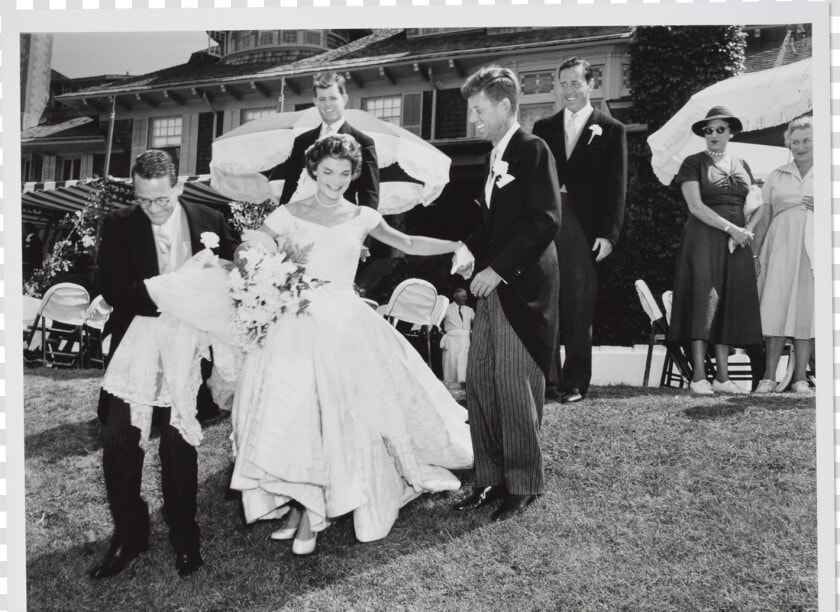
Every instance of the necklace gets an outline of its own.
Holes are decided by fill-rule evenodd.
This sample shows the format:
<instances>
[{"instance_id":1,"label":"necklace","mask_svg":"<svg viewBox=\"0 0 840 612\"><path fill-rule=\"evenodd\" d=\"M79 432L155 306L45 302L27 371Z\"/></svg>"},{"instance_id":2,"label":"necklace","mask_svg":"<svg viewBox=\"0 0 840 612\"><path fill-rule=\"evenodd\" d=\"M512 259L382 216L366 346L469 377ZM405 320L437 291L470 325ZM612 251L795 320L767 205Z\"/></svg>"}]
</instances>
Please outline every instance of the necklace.
<instances>
[{"instance_id":1,"label":"necklace","mask_svg":"<svg viewBox=\"0 0 840 612\"><path fill-rule=\"evenodd\" d=\"M712 151L707 148L706 153L710 155L712 157L718 159L722 158L725 154L725 151L715 152L717 151Z\"/></svg>"},{"instance_id":2,"label":"necklace","mask_svg":"<svg viewBox=\"0 0 840 612\"><path fill-rule=\"evenodd\" d=\"M318 192L316 192L315 195L315 199L317 203L321 206L325 208L335 208L341 204L341 199L337 200L336 203L331 205L323 204L320 200L318 196Z\"/></svg>"}]
</instances>

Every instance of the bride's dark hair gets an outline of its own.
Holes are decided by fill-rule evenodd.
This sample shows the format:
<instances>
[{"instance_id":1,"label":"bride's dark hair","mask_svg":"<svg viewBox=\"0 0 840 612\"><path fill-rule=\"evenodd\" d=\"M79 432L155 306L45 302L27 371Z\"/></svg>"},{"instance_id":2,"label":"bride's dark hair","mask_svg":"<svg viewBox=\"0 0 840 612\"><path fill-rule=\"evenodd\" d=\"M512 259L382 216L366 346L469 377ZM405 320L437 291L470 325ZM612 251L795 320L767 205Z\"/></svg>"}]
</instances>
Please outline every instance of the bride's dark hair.
<instances>
[{"instance_id":1,"label":"bride's dark hair","mask_svg":"<svg viewBox=\"0 0 840 612\"><path fill-rule=\"evenodd\" d=\"M360 174L362 161L361 146L352 136L345 134L333 134L318 140L306 150L305 155L306 168L311 178L315 178L315 170L325 157L332 157L338 159L345 159L351 162L352 179L356 179Z\"/></svg>"}]
</instances>

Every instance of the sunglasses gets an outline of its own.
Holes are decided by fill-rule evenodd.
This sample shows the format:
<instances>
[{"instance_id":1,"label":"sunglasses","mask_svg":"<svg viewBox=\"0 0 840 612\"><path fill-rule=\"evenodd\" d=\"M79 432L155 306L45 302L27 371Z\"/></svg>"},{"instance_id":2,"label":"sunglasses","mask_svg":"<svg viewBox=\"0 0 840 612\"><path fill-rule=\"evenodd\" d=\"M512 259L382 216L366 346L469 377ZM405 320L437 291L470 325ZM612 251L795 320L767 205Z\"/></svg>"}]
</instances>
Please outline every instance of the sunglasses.
<instances>
[{"instance_id":1,"label":"sunglasses","mask_svg":"<svg viewBox=\"0 0 840 612\"><path fill-rule=\"evenodd\" d=\"M702 132L706 135L712 135L713 133L722 134L729 128L724 126L719 126L714 128L710 127L706 127L702 128Z\"/></svg>"}]
</instances>

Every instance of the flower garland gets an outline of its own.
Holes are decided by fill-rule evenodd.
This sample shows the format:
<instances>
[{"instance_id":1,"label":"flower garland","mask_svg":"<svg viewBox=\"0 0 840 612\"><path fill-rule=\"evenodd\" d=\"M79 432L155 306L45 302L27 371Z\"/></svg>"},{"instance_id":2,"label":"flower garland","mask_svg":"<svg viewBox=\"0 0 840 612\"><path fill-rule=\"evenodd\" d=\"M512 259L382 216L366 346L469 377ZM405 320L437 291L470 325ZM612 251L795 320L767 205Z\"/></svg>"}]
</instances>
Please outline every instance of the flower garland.
<instances>
[{"instance_id":1,"label":"flower garland","mask_svg":"<svg viewBox=\"0 0 840 612\"><path fill-rule=\"evenodd\" d=\"M262 224L264 220L278 205L270 200L266 200L261 203L253 203L241 201L234 201L230 203L230 207L232 214L232 223L236 231L240 233L245 230L249 229L253 230L259 228Z\"/></svg>"},{"instance_id":2,"label":"flower garland","mask_svg":"<svg viewBox=\"0 0 840 612\"><path fill-rule=\"evenodd\" d=\"M88 184L92 189L84 208L74 213L68 213L62 220L62 225L70 225L70 230L66 237L54 243L52 250L41 265L24 284L23 291L25 295L41 298L47 289L58 281L61 275L69 273L78 267L79 262L85 259L91 263L91 268L95 268L102 219L114 208L116 203L129 204L132 197L132 188L130 184L99 178ZM91 269L92 277L95 269Z\"/></svg>"}]
</instances>

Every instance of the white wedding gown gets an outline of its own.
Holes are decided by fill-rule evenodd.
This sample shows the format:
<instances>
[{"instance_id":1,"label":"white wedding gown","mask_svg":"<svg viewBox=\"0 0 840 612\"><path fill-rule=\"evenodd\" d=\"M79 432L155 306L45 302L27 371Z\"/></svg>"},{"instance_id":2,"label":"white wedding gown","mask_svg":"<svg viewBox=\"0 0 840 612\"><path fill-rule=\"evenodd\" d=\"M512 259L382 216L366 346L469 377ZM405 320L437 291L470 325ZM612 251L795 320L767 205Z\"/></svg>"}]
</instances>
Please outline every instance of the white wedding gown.
<instances>
[{"instance_id":1,"label":"white wedding gown","mask_svg":"<svg viewBox=\"0 0 840 612\"><path fill-rule=\"evenodd\" d=\"M329 228L293 216L284 205L271 214L265 223L281 236L299 245L312 245L306 266L307 274L328 283L311 292L311 303L304 315L284 314L270 328L263 347L246 354L233 405L233 439L236 456L231 488L241 491L246 521L281 517L288 509L288 501L295 500L305 507L313 531L323 530L332 518L352 512L357 540L370 541L385 538L397 517L399 508L423 492L457 490L461 482L448 470L471 468L473 457L465 409L459 406L409 343L353 292L353 282L363 239L381 220L380 214L364 206L353 219Z\"/></svg>"}]
</instances>

